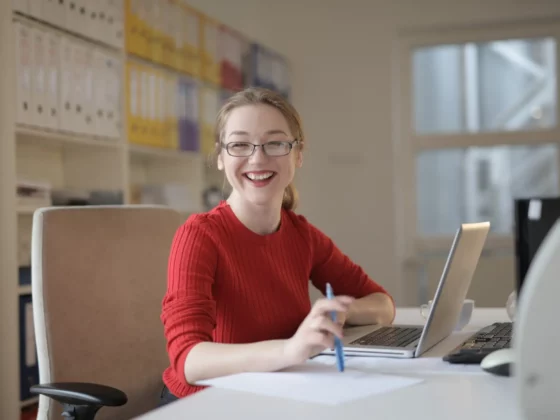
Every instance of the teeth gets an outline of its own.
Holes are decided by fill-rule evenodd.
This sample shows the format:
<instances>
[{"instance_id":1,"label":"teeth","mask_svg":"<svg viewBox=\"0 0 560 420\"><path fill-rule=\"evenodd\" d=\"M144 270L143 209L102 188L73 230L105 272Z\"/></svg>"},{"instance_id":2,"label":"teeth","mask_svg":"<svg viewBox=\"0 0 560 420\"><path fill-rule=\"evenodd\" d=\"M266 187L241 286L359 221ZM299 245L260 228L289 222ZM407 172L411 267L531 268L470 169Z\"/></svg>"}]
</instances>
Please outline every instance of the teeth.
<instances>
[{"instance_id":1,"label":"teeth","mask_svg":"<svg viewBox=\"0 0 560 420\"><path fill-rule=\"evenodd\" d=\"M272 172L268 172L268 173L257 174L251 173L247 173L247 177L252 180L264 180L270 178L273 174Z\"/></svg>"}]
</instances>

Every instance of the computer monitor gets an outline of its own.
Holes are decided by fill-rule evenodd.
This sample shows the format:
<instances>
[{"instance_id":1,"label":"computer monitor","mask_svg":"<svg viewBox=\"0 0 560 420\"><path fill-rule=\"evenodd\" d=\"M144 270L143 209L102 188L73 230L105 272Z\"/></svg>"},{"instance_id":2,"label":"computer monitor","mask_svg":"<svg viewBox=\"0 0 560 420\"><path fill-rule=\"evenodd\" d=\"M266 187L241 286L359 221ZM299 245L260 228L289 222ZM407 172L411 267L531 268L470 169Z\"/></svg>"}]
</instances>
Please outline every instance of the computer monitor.
<instances>
[{"instance_id":1,"label":"computer monitor","mask_svg":"<svg viewBox=\"0 0 560 420\"><path fill-rule=\"evenodd\" d=\"M516 284L517 294L520 294L523 283L532 260L549 231L560 216L560 197L545 197L541 198L535 197L514 200L515 214L515 225L514 229L516 260Z\"/></svg>"}]
</instances>

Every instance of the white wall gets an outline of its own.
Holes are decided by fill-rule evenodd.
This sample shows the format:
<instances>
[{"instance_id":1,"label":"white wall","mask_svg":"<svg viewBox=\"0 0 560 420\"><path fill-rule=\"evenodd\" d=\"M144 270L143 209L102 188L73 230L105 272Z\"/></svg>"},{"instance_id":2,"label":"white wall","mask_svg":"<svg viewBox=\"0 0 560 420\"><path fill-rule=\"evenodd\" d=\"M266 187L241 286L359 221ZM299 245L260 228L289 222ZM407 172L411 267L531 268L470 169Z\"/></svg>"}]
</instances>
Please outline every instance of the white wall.
<instances>
[{"instance_id":1,"label":"white wall","mask_svg":"<svg viewBox=\"0 0 560 420\"><path fill-rule=\"evenodd\" d=\"M292 63L293 101L303 116L308 142L308 149L298 181L302 201L300 211L335 240L337 244L372 276L394 293L399 301L396 277L398 263L395 256L395 213L393 176L391 75L392 44L398 33L407 28L462 25L560 15L560 2L532 0L428 0L275 0L189 0L192 6L240 30L249 36L286 54Z\"/></svg>"}]
</instances>

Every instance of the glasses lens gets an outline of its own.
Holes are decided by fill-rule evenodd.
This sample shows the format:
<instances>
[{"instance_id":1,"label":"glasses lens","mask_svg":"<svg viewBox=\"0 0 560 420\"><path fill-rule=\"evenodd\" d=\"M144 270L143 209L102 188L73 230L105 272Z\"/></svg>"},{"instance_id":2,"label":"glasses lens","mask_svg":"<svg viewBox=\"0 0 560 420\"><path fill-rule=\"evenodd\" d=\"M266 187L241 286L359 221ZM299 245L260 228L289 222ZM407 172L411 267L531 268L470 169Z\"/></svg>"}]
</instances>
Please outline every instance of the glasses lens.
<instances>
[{"instance_id":1,"label":"glasses lens","mask_svg":"<svg viewBox=\"0 0 560 420\"><path fill-rule=\"evenodd\" d=\"M270 156L280 156L288 154L290 150L290 145L288 142L276 141L271 141L273 142L266 143L265 146L265 152Z\"/></svg>"},{"instance_id":2,"label":"glasses lens","mask_svg":"<svg viewBox=\"0 0 560 420\"><path fill-rule=\"evenodd\" d=\"M233 143L229 143L228 146L228 151L231 155L236 156L249 156L252 152L253 147L251 144L247 143L240 142L237 142Z\"/></svg>"}]
</instances>

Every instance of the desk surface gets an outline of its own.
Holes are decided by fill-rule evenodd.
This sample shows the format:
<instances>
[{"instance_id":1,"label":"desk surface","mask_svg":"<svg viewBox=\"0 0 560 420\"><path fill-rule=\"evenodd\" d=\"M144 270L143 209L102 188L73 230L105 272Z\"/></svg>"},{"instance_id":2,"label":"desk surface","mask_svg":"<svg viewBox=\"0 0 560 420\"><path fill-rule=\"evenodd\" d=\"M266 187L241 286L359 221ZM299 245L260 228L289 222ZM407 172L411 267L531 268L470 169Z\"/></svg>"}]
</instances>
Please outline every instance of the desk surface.
<instances>
[{"instance_id":1,"label":"desk surface","mask_svg":"<svg viewBox=\"0 0 560 420\"><path fill-rule=\"evenodd\" d=\"M254 419L281 420L301 418L325 420L347 418L405 419L424 420L490 420L501 419L516 420L520 419L515 402L513 383L511 379L487 374L463 375L431 375L410 374L409 376L418 376L426 379L423 383L386 394L378 395L336 406L327 406L215 388L209 388L194 395L153 411L137 419L142 420L198 418L211 419L249 420ZM470 324L461 332L453 334L426 353L427 357L441 357L478 329L497 321L509 321L505 309L485 309L476 309ZM424 321L417 308L398 308L395 323L413 323L420 324Z\"/></svg>"}]
</instances>

